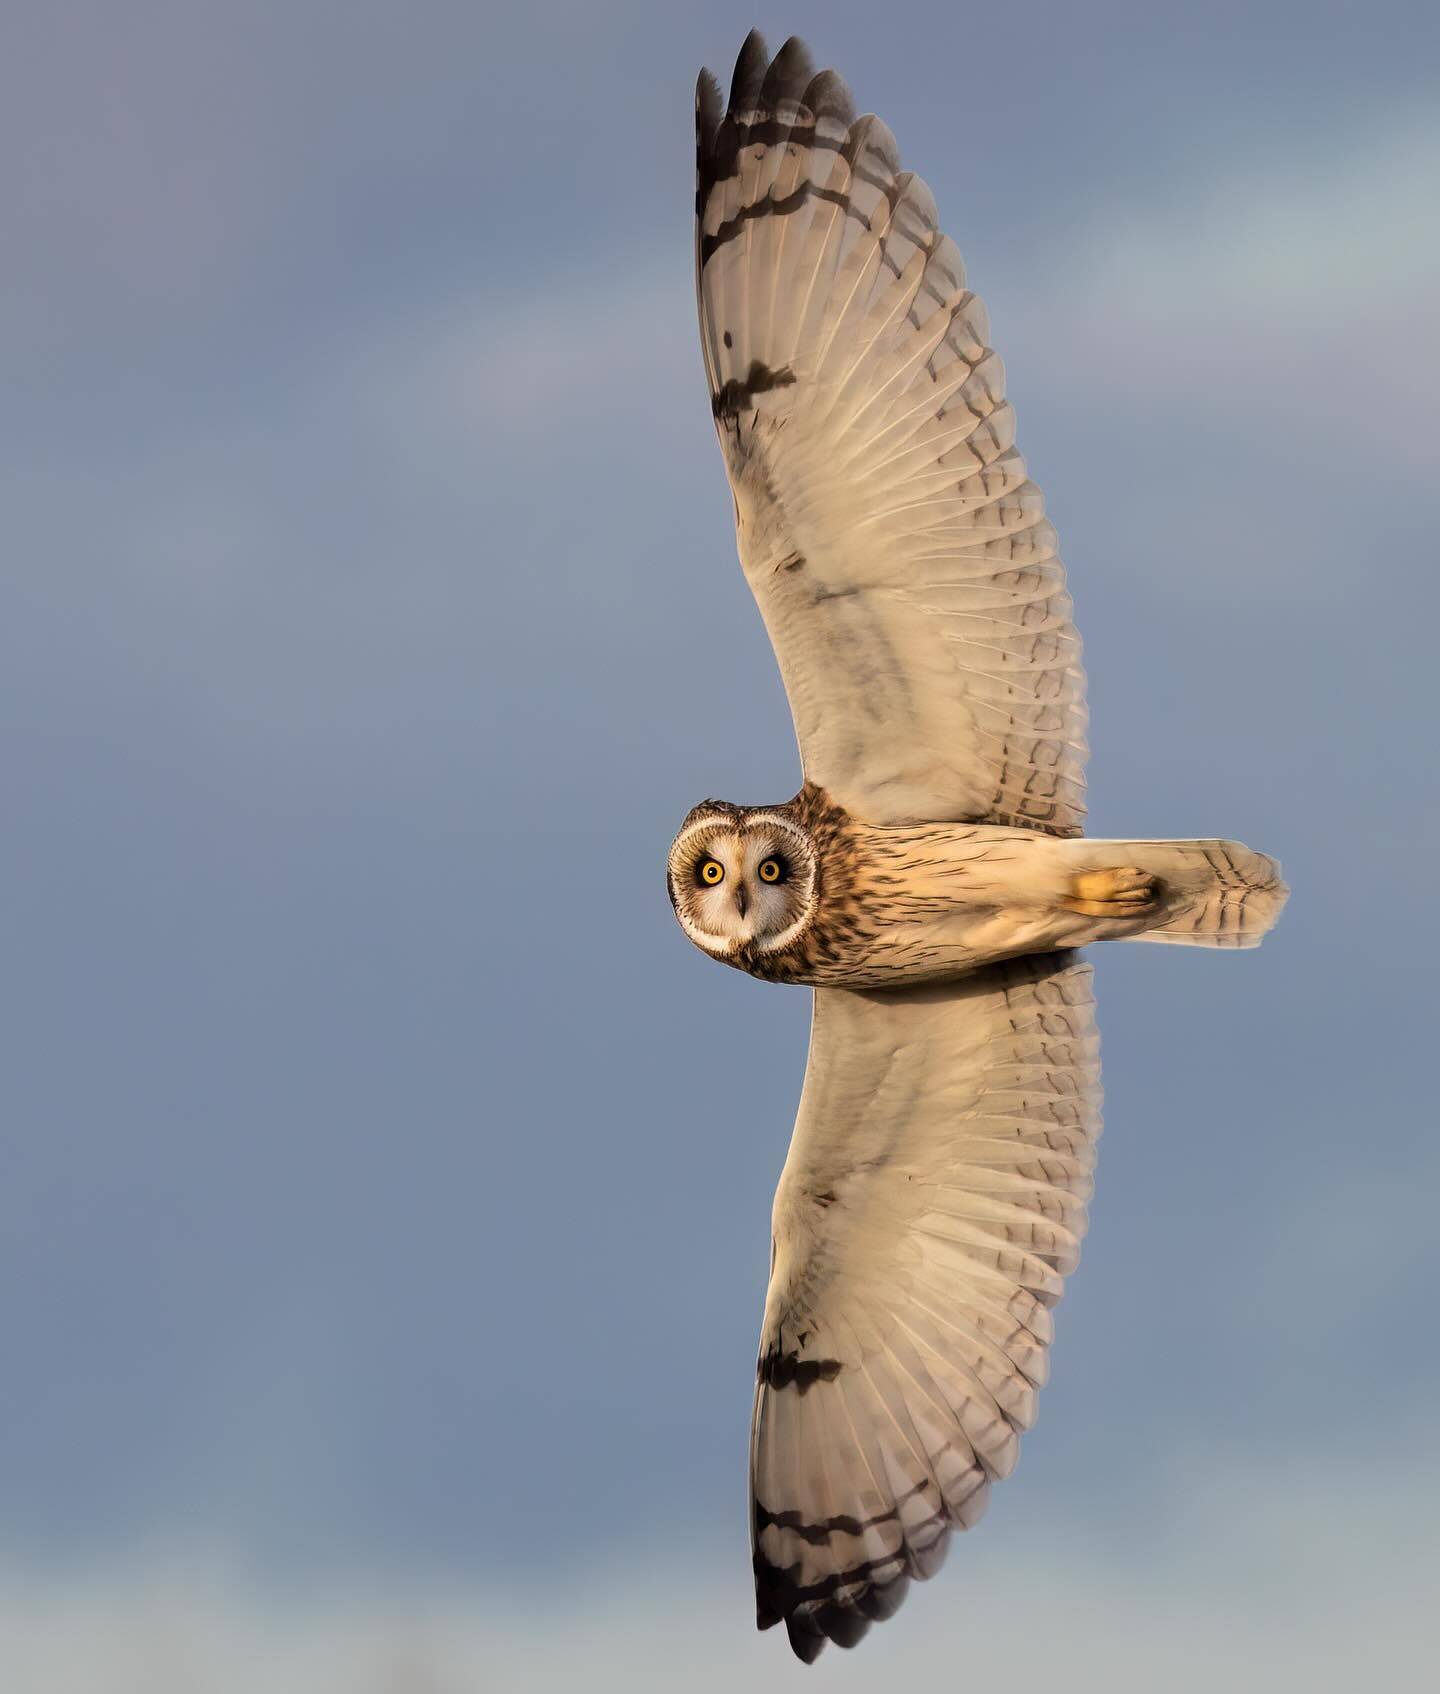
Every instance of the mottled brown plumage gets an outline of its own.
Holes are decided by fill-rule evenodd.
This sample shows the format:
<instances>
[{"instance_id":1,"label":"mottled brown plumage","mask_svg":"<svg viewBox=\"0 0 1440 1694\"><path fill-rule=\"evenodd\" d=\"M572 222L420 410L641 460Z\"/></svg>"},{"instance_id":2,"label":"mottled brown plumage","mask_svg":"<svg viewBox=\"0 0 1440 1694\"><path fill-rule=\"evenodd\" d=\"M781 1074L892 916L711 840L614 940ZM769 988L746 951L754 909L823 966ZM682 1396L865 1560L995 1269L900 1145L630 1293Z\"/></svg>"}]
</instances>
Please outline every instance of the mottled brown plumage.
<instances>
[{"instance_id":1,"label":"mottled brown plumage","mask_svg":"<svg viewBox=\"0 0 1440 1694\"><path fill-rule=\"evenodd\" d=\"M1264 933L1283 891L1274 861L1227 843L1117 843L1055 838L1036 832L983 824L873 824L854 817L817 786L807 783L793 799L778 806L747 808L711 799L688 813L672 850L667 880L672 903L688 935L713 956L764 980L824 987L875 988L950 979L1003 958L1149 934L1152 938L1185 939L1205 927L1207 910L1224 892L1228 944L1243 945ZM696 898L713 903L718 896L696 882L695 867L719 839L742 841L749 832L764 836L781 820L809 854L795 900L775 923L788 938L778 947L764 925L746 925L747 933L707 935ZM1155 868L1131 867L1137 857Z\"/></svg>"}]
</instances>

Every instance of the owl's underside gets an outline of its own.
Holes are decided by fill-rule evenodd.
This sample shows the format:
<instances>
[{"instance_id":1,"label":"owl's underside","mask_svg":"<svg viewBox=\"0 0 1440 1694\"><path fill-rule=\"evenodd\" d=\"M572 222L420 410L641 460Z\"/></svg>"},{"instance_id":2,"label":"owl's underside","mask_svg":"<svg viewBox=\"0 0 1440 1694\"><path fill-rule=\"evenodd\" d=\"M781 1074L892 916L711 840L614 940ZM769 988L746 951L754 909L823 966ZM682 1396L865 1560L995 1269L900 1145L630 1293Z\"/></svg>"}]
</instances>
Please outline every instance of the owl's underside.
<instances>
[{"instance_id":1,"label":"owl's underside","mask_svg":"<svg viewBox=\"0 0 1440 1694\"><path fill-rule=\"evenodd\" d=\"M737 62L727 111L707 72L697 90L697 274L702 345L716 424L735 501L740 556L778 655L800 744L806 782L792 802L754 809L707 801L689 814L670 852L669 893L686 934L711 956L766 979L815 985L814 1023L802 1103L774 1207L772 1269L759 1355L751 1457L752 1543L760 1627L784 1621L794 1651L808 1663L829 1639L850 1647L941 1562L951 1531L976 1522L993 1480L1009 1474L1045 1375L1051 1311L1078 1256L1100 1122L1098 1041L1082 944L1109 938L1252 947L1274 922L1287 894L1274 861L1226 841L1102 841L1083 838L1084 682L1063 571L1039 493L1025 472L984 316L922 181L901 169L891 134L875 117L854 118L846 86L791 39L772 62L753 32Z\"/></svg>"},{"instance_id":2,"label":"owl's underside","mask_svg":"<svg viewBox=\"0 0 1440 1694\"><path fill-rule=\"evenodd\" d=\"M868 823L851 815L809 783L793 800L773 807L747 808L710 800L693 809L672 846L668 880L672 903L689 937L715 958L763 979L830 988L883 988L956 978L987 964L1030 953L1073 949L1099 940L1140 939L1224 948L1253 947L1272 925L1286 894L1275 860L1228 841L1116 841L1054 836L986 823ZM776 883L747 894L744 841L752 835L758 843L753 860L775 867ZM712 885L697 871L719 861L733 840L736 860ZM727 924L720 920L739 900L748 908Z\"/></svg>"}]
</instances>

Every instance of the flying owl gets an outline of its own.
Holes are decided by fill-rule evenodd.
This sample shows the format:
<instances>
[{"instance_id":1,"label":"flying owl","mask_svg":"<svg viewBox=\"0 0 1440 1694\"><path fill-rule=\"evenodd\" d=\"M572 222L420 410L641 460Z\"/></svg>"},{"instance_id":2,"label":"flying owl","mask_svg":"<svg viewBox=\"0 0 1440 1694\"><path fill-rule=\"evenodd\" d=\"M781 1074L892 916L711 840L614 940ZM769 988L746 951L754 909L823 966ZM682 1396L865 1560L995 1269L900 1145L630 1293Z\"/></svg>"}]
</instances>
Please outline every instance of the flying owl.
<instances>
[{"instance_id":1,"label":"flying owl","mask_svg":"<svg viewBox=\"0 0 1440 1694\"><path fill-rule=\"evenodd\" d=\"M701 340L713 414L735 503L739 554L781 666L803 761L803 787L791 801L757 808L707 800L686 817L668 856L668 893L686 936L713 958L762 978L814 988L813 1029L799 1117L774 1204L771 1272L759 1352L750 1457L752 1544L759 1627L784 1622L795 1654L810 1663L829 1639L849 1648L941 1564L952 1530L975 1524L1034 1418L1063 1279L1076 1266L1100 1125L1098 1042L1084 944L1116 938L1238 949L1258 944L1287 898L1277 862L1231 841L1101 841L1083 837L1086 708L1079 645L1054 534L1021 457L985 315L923 181L904 170L887 126L853 111L846 85L792 38L772 61L756 32L739 52L727 109L707 72L697 90L696 262Z\"/></svg>"}]
</instances>

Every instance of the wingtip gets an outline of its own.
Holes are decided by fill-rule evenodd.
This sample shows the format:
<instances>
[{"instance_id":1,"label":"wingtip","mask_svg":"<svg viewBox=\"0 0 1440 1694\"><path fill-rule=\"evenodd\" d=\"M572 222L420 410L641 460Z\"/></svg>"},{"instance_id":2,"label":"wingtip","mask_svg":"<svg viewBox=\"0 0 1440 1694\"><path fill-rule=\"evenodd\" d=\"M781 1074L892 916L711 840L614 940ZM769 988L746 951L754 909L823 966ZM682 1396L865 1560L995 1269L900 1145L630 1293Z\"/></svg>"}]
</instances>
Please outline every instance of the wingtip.
<instances>
[{"instance_id":1,"label":"wingtip","mask_svg":"<svg viewBox=\"0 0 1440 1694\"><path fill-rule=\"evenodd\" d=\"M810 1620L792 1612L784 1619L789 1643L794 1655L807 1665L814 1663L826 1645L826 1638Z\"/></svg>"},{"instance_id":2,"label":"wingtip","mask_svg":"<svg viewBox=\"0 0 1440 1694\"><path fill-rule=\"evenodd\" d=\"M758 29L752 29L747 35L738 54L732 77L728 110L732 115L753 109L762 87L768 66L768 50L763 36Z\"/></svg>"},{"instance_id":3,"label":"wingtip","mask_svg":"<svg viewBox=\"0 0 1440 1694\"><path fill-rule=\"evenodd\" d=\"M802 104L814 114L817 122L827 120L848 128L855 118L853 97L847 83L835 70L827 68L813 75L802 96Z\"/></svg>"},{"instance_id":4,"label":"wingtip","mask_svg":"<svg viewBox=\"0 0 1440 1694\"><path fill-rule=\"evenodd\" d=\"M762 111L778 111L782 102L799 104L816 73L808 48L798 36L790 36L768 66L760 89L759 104Z\"/></svg>"},{"instance_id":5,"label":"wingtip","mask_svg":"<svg viewBox=\"0 0 1440 1694\"><path fill-rule=\"evenodd\" d=\"M718 81L707 67L702 67L697 77L695 99L697 142L702 152L707 152L711 149L722 118L722 92Z\"/></svg>"}]
</instances>

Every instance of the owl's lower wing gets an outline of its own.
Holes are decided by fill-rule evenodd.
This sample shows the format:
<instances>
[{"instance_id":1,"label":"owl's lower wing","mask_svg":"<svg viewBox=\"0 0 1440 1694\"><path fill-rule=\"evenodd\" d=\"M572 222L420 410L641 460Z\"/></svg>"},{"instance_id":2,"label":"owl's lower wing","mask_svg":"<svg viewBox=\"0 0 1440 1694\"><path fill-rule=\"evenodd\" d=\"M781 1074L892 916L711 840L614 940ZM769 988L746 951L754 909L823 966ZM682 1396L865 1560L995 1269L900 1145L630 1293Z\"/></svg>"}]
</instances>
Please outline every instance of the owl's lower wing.
<instances>
[{"instance_id":1,"label":"owl's lower wing","mask_svg":"<svg viewBox=\"0 0 1440 1694\"><path fill-rule=\"evenodd\" d=\"M929 1577L943 1560L951 1530L977 1521L993 1480L1010 1474L1045 1377L1052 1308L1078 1256L1100 1125L1099 1057L1089 968L1070 953L1011 961L949 984L886 992L817 991L809 1062L796 1129L775 1202L773 1259L760 1352L751 1449L752 1533L759 1627L784 1620L794 1652L809 1662L829 1638L847 1647L898 1607L911 1579Z\"/></svg>"},{"instance_id":2,"label":"owl's lower wing","mask_svg":"<svg viewBox=\"0 0 1440 1694\"><path fill-rule=\"evenodd\" d=\"M893 136L874 116L853 120L848 91L832 70L815 75L803 45L792 39L769 65L763 41L752 33L740 54L727 113L707 72L697 97L697 273L701 334L714 414L735 499L741 560L771 636L789 696L806 777L856 814L874 820L982 820L1076 835L1083 822L1084 680L1055 536L1013 443L1014 424L981 302L966 287L959 251L938 229L934 201L921 179L901 170Z\"/></svg>"}]
</instances>

